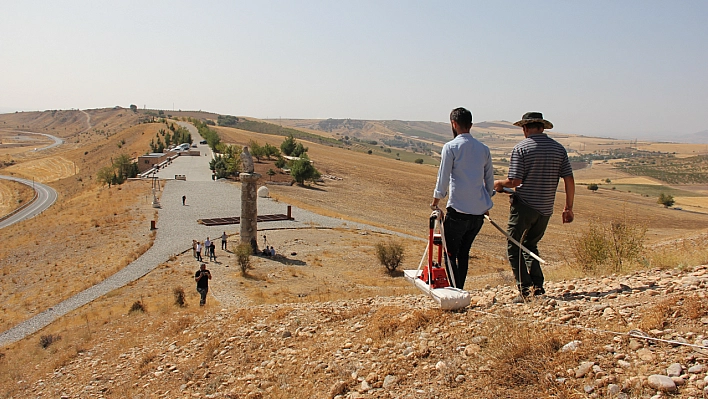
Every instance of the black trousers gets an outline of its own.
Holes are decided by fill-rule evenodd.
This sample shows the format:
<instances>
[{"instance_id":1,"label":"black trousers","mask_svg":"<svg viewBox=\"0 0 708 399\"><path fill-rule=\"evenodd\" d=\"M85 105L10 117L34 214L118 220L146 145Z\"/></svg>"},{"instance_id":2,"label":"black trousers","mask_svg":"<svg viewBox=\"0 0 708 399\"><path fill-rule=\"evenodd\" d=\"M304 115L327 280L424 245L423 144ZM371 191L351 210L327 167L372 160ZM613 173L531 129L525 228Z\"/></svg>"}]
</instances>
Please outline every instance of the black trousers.
<instances>
[{"instance_id":1,"label":"black trousers","mask_svg":"<svg viewBox=\"0 0 708 399\"><path fill-rule=\"evenodd\" d=\"M468 271L469 261L469 253L474 240L481 229L484 221L484 215L474 215L459 213L454 208L448 207L447 214L443 223L447 251L450 261L450 268L454 276L455 284L456 288L464 289L464 285Z\"/></svg>"}]
</instances>

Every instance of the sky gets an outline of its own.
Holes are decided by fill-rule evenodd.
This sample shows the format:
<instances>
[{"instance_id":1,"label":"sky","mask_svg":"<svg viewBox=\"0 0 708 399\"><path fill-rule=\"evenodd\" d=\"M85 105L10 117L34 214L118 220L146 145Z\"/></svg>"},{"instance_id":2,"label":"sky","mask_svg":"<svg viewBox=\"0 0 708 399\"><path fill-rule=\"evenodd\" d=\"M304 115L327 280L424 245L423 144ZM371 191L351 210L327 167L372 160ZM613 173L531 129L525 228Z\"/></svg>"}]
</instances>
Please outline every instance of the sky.
<instances>
[{"instance_id":1,"label":"sky","mask_svg":"<svg viewBox=\"0 0 708 399\"><path fill-rule=\"evenodd\" d=\"M473 111L475 122L499 120L516 121L527 111L540 111L560 132L598 136L666 139L708 130L705 118L708 96L708 1L597 0L577 1L390 1L386 0L288 1L26 1L0 0L0 112L123 106L134 104L141 108L195 110L261 118L334 118L414 120L447 122L451 109L461 106Z\"/></svg>"}]
</instances>

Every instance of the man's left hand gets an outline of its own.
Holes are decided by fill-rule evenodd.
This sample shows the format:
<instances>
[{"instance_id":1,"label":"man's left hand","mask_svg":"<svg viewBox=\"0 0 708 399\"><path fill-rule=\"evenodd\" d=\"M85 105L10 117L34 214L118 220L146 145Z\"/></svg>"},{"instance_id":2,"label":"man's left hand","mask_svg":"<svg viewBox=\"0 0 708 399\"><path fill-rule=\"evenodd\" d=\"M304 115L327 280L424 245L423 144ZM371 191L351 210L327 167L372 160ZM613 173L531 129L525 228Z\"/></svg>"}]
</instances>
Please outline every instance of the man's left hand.
<instances>
[{"instance_id":1,"label":"man's left hand","mask_svg":"<svg viewBox=\"0 0 708 399\"><path fill-rule=\"evenodd\" d=\"M573 222L574 218L574 214L572 210L565 208L562 214L562 219L563 223L569 223Z\"/></svg>"}]
</instances>

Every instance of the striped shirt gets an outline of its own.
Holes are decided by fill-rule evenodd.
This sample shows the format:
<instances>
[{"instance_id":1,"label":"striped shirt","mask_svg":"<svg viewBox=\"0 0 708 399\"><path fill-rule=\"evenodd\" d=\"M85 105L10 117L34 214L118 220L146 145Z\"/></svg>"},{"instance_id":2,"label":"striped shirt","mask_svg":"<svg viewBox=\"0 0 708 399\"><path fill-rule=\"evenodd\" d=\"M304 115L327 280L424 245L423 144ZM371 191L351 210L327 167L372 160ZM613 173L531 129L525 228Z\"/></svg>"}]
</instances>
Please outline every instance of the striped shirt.
<instances>
[{"instance_id":1,"label":"striped shirt","mask_svg":"<svg viewBox=\"0 0 708 399\"><path fill-rule=\"evenodd\" d=\"M444 198L449 193L447 206L452 208L461 213L473 215L481 215L492 208L493 204L491 199L494 189L493 167L489 148L467 133L463 133L444 145L441 154L441 161L433 197L440 199Z\"/></svg>"},{"instance_id":2,"label":"striped shirt","mask_svg":"<svg viewBox=\"0 0 708 399\"><path fill-rule=\"evenodd\" d=\"M534 134L518 143L512 151L508 175L508 179L520 179L523 183L516 188L516 196L521 201L545 216L550 216L553 212L553 207L559 178L574 175L565 149L561 144L544 134Z\"/></svg>"}]
</instances>

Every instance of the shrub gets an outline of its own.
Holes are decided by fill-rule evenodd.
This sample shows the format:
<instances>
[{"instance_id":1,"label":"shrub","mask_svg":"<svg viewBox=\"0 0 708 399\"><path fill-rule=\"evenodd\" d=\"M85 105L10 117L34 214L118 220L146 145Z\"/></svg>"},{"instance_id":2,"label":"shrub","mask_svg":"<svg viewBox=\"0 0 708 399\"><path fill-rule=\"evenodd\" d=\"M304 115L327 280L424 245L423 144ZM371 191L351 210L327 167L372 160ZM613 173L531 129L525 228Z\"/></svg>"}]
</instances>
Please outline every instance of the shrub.
<instances>
[{"instance_id":1,"label":"shrub","mask_svg":"<svg viewBox=\"0 0 708 399\"><path fill-rule=\"evenodd\" d=\"M245 276L247 274L247 270L251 267L251 261L250 257L253 251L251 245L244 243L240 243L236 248L234 252L236 256L239 267L241 271L241 274Z\"/></svg>"},{"instance_id":2,"label":"shrub","mask_svg":"<svg viewBox=\"0 0 708 399\"><path fill-rule=\"evenodd\" d=\"M129 315L131 313L138 312L145 313L147 310L145 305L142 300L135 301L132 305L129 311Z\"/></svg>"},{"instance_id":3,"label":"shrub","mask_svg":"<svg viewBox=\"0 0 708 399\"><path fill-rule=\"evenodd\" d=\"M673 206L675 202L673 196L668 194L661 193L658 198L657 203L661 204L668 208L669 207Z\"/></svg>"},{"instance_id":4,"label":"shrub","mask_svg":"<svg viewBox=\"0 0 708 399\"><path fill-rule=\"evenodd\" d=\"M401 263L404 257L404 250L403 246L399 241L390 240L387 242L378 242L375 247L377 257L380 263L386 268L389 273L394 273Z\"/></svg>"},{"instance_id":5,"label":"shrub","mask_svg":"<svg viewBox=\"0 0 708 399\"><path fill-rule=\"evenodd\" d=\"M621 272L624 266L640 259L646 232L646 227L631 224L624 220L613 220L606 224L592 223L580 237L575 239L575 244L574 248L576 259L580 264L582 269L588 271L594 270L600 266L611 266L614 272Z\"/></svg>"},{"instance_id":6,"label":"shrub","mask_svg":"<svg viewBox=\"0 0 708 399\"><path fill-rule=\"evenodd\" d=\"M598 185L595 183L590 183L592 184L588 184L587 189L592 191L595 192L599 189Z\"/></svg>"},{"instance_id":7,"label":"shrub","mask_svg":"<svg viewBox=\"0 0 708 399\"><path fill-rule=\"evenodd\" d=\"M180 307L185 307L187 306L186 301L186 297L184 289L181 287L175 287L173 291L175 301L175 305L179 306Z\"/></svg>"},{"instance_id":8,"label":"shrub","mask_svg":"<svg viewBox=\"0 0 708 399\"><path fill-rule=\"evenodd\" d=\"M49 334L47 335L41 335L40 338L40 346L45 349L46 349L52 344L57 341L61 340L61 336L57 335Z\"/></svg>"},{"instance_id":9,"label":"shrub","mask_svg":"<svg viewBox=\"0 0 708 399\"><path fill-rule=\"evenodd\" d=\"M417 164L423 164L424 162L424 160L420 158L416 158L414 162Z\"/></svg>"}]
</instances>

